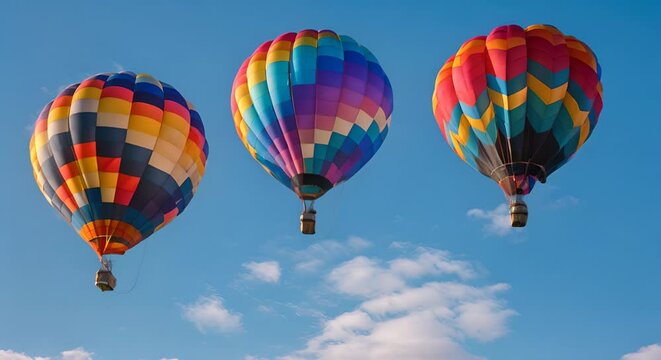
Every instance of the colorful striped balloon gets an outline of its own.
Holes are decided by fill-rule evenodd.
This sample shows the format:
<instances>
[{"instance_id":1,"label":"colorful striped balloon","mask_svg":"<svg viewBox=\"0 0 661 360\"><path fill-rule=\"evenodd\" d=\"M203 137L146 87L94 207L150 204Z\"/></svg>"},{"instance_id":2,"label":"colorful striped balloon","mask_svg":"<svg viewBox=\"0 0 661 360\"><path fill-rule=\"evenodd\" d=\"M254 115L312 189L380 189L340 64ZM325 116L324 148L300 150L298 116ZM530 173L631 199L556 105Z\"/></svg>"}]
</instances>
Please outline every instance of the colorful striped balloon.
<instances>
[{"instance_id":1,"label":"colorful striped balloon","mask_svg":"<svg viewBox=\"0 0 661 360\"><path fill-rule=\"evenodd\" d=\"M600 82L601 70L595 55L587 45L549 25L532 25L525 29L515 25L497 27L487 36L476 37L464 43L456 54L448 59L437 76L432 101L433 112L446 140L461 159L498 183L510 200L510 209L513 226L526 226L527 208L522 198L530 192L537 181L545 182L548 176L569 160L591 135L602 109L602 86Z\"/></svg>"},{"instance_id":2,"label":"colorful striped balloon","mask_svg":"<svg viewBox=\"0 0 661 360\"><path fill-rule=\"evenodd\" d=\"M250 153L268 173L295 192L304 202L313 201L338 184L347 180L365 165L380 147L387 134L393 106L392 88L385 73L372 53L349 37L340 35L328 30L305 30L298 33L287 33L263 44L243 63L236 76L232 89L231 106L237 133ZM303 233L314 233L314 209L306 209L302 216L302 227L313 226Z\"/></svg>"},{"instance_id":3,"label":"colorful striped balloon","mask_svg":"<svg viewBox=\"0 0 661 360\"><path fill-rule=\"evenodd\" d=\"M208 150L202 122L199 115L175 88L148 75L122 72L100 74L68 87L44 108L37 120L29 148L34 175L39 188L48 201L95 251L99 257L110 254L122 254L167 224L184 211L191 200L204 173Z\"/></svg>"}]
</instances>

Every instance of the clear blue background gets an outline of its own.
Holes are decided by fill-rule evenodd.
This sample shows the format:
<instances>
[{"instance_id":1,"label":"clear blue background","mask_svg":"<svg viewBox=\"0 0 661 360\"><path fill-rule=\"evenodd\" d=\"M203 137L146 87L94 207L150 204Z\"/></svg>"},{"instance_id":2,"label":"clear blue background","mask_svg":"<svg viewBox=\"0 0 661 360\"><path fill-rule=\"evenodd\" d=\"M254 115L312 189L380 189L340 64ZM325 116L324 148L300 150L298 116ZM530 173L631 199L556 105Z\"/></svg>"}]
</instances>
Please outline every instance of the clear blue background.
<instances>
[{"instance_id":1,"label":"clear blue background","mask_svg":"<svg viewBox=\"0 0 661 360\"><path fill-rule=\"evenodd\" d=\"M265 299L288 302L320 281L312 277L289 286L286 266L280 286L237 283L244 261L273 259L278 249L300 249L319 239L342 239L355 234L375 243L372 253L378 257L392 241L405 241L445 249L482 264L490 272L485 282L507 282L513 287L504 297L520 315L511 320L509 335L491 343L468 343L468 350L493 360L614 359L641 346L661 341L661 216L658 180L661 176L659 103L661 8L657 1L418 1L203 1L6 1L0 14L0 66L2 70L0 152L2 201L0 225L0 348L40 355L83 346L101 359L158 359L164 355L188 359L242 359L246 353L274 356L302 347L305 338L319 331L316 320L303 317L284 320L254 310ZM204 120L210 145L208 169L195 199L182 217L119 260L115 268L121 284L116 294L100 294L91 282L98 263L93 253L47 204L33 182L28 153L29 130L42 106L55 96L59 88L99 72L117 71L118 67L137 72L147 72L177 87L198 109ZM436 74L445 59L465 40L506 23L550 23L588 43L597 54L603 70L604 109L595 133L572 161L535 190L529 201L531 216L526 232L501 238L486 236L479 221L465 216L469 208L493 209L504 200L498 187L460 161L443 140L431 112L430 99ZM235 134L229 106L231 84L239 65L259 44L282 33L307 28L329 28L357 39L377 56L393 84L395 100L392 128L381 150L360 173L319 201L318 236L311 238L297 234L300 205L295 196L269 176L252 160ZM181 318L180 307L211 291L221 294L228 308L243 313L244 332L226 335L202 334ZM553 203L569 196L579 200L575 205L557 208Z\"/></svg>"}]
</instances>

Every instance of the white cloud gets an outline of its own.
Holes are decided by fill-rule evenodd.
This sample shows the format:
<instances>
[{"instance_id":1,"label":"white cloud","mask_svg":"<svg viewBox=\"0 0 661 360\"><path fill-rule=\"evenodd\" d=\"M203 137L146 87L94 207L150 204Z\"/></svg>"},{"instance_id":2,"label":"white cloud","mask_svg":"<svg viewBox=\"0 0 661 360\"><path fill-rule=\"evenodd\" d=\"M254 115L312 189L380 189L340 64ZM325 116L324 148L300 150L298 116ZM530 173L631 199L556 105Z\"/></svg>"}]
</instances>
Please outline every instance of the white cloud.
<instances>
[{"instance_id":1,"label":"white cloud","mask_svg":"<svg viewBox=\"0 0 661 360\"><path fill-rule=\"evenodd\" d=\"M506 204L501 204L493 210L471 209L467 212L467 216L479 219L486 220L487 222L484 227L484 230L489 234L499 236L504 236L510 234L514 229L512 227L508 207Z\"/></svg>"},{"instance_id":2,"label":"white cloud","mask_svg":"<svg viewBox=\"0 0 661 360\"><path fill-rule=\"evenodd\" d=\"M74 349L61 352L59 357L56 359L67 360L93 360L93 353L86 351L83 347L79 347ZM43 357L37 356L33 357L28 355L24 353L20 353L12 350L4 350L0 349L0 360L50 360L54 358L48 357Z\"/></svg>"},{"instance_id":3,"label":"white cloud","mask_svg":"<svg viewBox=\"0 0 661 360\"><path fill-rule=\"evenodd\" d=\"M277 283L280 279L281 273L281 269L280 264L276 261L267 261L263 262L254 262L244 263L242 266L248 270L247 278L266 282L271 283Z\"/></svg>"},{"instance_id":4,"label":"white cloud","mask_svg":"<svg viewBox=\"0 0 661 360\"><path fill-rule=\"evenodd\" d=\"M661 343L659 344L655 344L647 346L640 348L637 352L624 355L621 360L661 360Z\"/></svg>"},{"instance_id":5,"label":"white cloud","mask_svg":"<svg viewBox=\"0 0 661 360\"><path fill-rule=\"evenodd\" d=\"M250 355L246 355L244 358L244 360L268 360L268 358L266 358Z\"/></svg>"},{"instance_id":6,"label":"white cloud","mask_svg":"<svg viewBox=\"0 0 661 360\"><path fill-rule=\"evenodd\" d=\"M371 242L359 237L353 236L343 242L332 240L328 240L317 242L303 250L294 252L294 259L296 263L295 267L297 271L310 273L318 270L325 266L327 262L339 256L351 254L365 249L371 246Z\"/></svg>"},{"instance_id":7,"label":"white cloud","mask_svg":"<svg viewBox=\"0 0 661 360\"><path fill-rule=\"evenodd\" d=\"M45 357L34 357L34 358L23 353L16 352L12 350L4 350L0 349L0 360L49 360L49 358Z\"/></svg>"},{"instance_id":8,"label":"white cloud","mask_svg":"<svg viewBox=\"0 0 661 360\"><path fill-rule=\"evenodd\" d=\"M193 323L199 331L203 332L212 331L223 333L240 331L242 328L241 314L232 312L224 307L222 299L218 296L213 295L209 296L201 296L195 303L183 306L182 315L185 319Z\"/></svg>"},{"instance_id":9,"label":"white cloud","mask_svg":"<svg viewBox=\"0 0 661 360\"><path fill-rule=\"evenodd\" d=\"M92 355L94 354L92 353L87 351L83 348L82 347L78 347L78 348L66 351L63 351L61 354L62 360L91 360L93 359Z\"/></svg>"},{"instance_id":10,"label":"white cloud","mask_svg":"<svg viewBox=\"0 0 661 360\"><path fill-rule=\"evenodd\" d=\"M363 256L360 256L344 263L332 270L328 277L329 282L340 292L345 294L362 296L367 297L386 292L391 292L405 287L405 282L398 276L387 270L382 268L376 261Z\"/></svg>"},{"instance_id":11,"label":"white cloud","mask_svg":"<svg viewBox=\"0 0 661 360\"><path fill-rule=\"evenodd\" d=\"M331 271L327 279L339 292L352 295L367 297L403 289L406 285L406 280L432 275L456 275L462 279L469 279L475 277L476 272L468 262L451 259L449 253L444 251L420 247L415 250L417 256L413 258L400 258L390 261L387 266L382 266L378 261L362 256L357 257L340 265Z\"/></svg>"},{"instance_id":12,"label":"white cloud","mask_svg":"<svg viewBox=\"0 0 661 360\"><path fill-rule=\"evenodd\" d=\"M325 320L321 332L310 339L302 349L278 358L278 360L306 360L310 359L331 360L396 360L405 359L428 360L479 360L483 358L470 353L463 347L462 342L468 340L491 341L503 336L508 332L507 321L517 313L506 306L505 302L498 297L510 287L502 283L478 287L462 282L475 276L479 272L468 262L453 259L448 252L426 248L417 248L412 256L398 258L385 262L381 260L360 256L343 263L332 269L327 277L332 289L338 293L362 297L361 301L354 309ZM434 279L420 285L416 284L423 278L452 276L455 280Z\"/></svg>"}]
</instances>

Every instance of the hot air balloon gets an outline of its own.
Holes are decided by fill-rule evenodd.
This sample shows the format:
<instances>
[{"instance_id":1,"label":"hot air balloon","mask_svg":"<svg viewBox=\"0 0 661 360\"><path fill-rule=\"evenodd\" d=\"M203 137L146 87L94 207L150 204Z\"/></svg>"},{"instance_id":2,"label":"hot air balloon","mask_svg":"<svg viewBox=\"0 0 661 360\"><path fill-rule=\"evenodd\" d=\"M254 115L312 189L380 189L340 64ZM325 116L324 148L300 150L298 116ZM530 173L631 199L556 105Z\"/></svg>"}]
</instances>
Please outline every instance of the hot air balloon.
<instances>
[{"instance_id":1,"label":"hot air balloon","mask_svg":"<svg viewBox=\"0 0 661 360\"><path fill-rule=\"evenodd\" d=\"M515 25L496 27L488 36L479 36L465 42L456 54L449 58L438 73L432 98L433 111L445 139L460 158L483 174L497 182L508 198L512 227L522 227L526 225L528 213L524 198L538 181L544 183L551 174L567 162L592 134L602 109L602 86L600 82L601 70L595 54L587 45L549 25L532 25L525 29Z\"/></svg>"},{"instance_id":2,"label":"hot air balloon","mask_svg":"<svg viewBox=\"0 0 661 360\"><path fill-rule=\"evenodd\" d=\"M101 262L101 267L96 277L96 285L103 291L113 290L116 284L108 255L121 255L167 224L184 211L194 195L205 170L208 146L200 116L175 88L148 75L121 72L99 74L64 89L54 100L47 104L37 119L29 147L34 176L38 186L46 199L96 252Z\"/></svg>"},{"instance_id":3,"label":"hot air balloon","mask_svg":"<svg viewBox=\"0 0 661 360\"><path fill-rule=\"evenodd\" d=\"M254 159L272 176L296 193L303 203L303 211L301 215L301 231L305 234L315 234L316 211L313 203L332 188L349 179L369 161L379 148L387 135L393 104L392 88L385 73L372 53L348 36L340 36L329 30L305 30L298 33L287 33L261 45L240 67L234 81L231 98L231 105L235 126L239 137Z\"/></svg>"}]
</instances>

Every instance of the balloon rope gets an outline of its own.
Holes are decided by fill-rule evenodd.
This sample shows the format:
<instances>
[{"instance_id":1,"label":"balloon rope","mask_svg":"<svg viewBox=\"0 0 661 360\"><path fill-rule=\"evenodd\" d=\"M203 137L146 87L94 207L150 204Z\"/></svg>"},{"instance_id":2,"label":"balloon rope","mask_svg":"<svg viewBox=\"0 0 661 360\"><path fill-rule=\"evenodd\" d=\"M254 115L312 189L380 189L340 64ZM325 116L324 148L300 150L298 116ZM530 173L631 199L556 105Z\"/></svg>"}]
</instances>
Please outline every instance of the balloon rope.
<instances>
[{"instance_id":1,"label":"balloon rope","mask_svg":"<svg viewBox=\"0 0 661 360\"><path fill-rule=\"evenodd\" d=\"M135 288L140 277L143 265L146 255L149 242L147 241L145 245L144 244L142 254L138 267L138 269L134 278L133 283L130 288L126 291L122 292L117 292L117 294L126 295L126 294L130 294Z\"/></svg>"}]
</instances>

